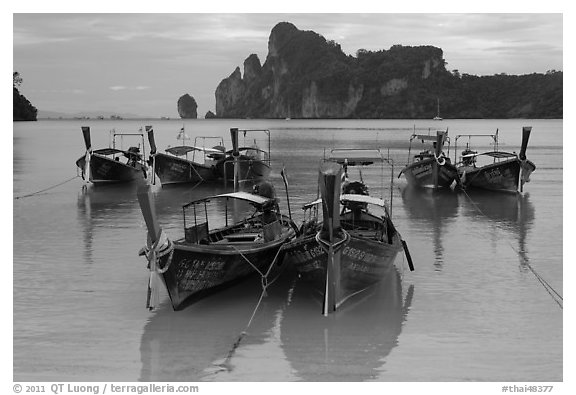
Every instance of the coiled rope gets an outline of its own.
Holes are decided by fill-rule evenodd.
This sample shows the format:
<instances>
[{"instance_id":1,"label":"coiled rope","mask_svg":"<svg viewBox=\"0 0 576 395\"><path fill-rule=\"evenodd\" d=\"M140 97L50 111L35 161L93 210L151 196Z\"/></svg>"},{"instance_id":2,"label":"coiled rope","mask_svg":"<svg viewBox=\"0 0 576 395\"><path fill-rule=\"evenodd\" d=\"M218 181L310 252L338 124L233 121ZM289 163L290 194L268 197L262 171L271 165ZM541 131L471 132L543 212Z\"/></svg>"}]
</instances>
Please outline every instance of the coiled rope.
<instances>
[{"instance_id":1,"label":"coiled rope","mask_svg":"<svg viewBox=\"0 0 576 395\"><path fill-rule=\"evenodd\" d=\"M555 290L553 286L548 283L532 266L528 260L508 241L507 242L510 247L522 260L524 265L529 269L544 288L561 309L563 309L563 297ZM482 215L487 218L486 214L482 212L482 211L478 206L466 192L464 189L463 192L465 195L473 205L476 210Z\"/></svg>"},{"instance_id":2,"label":"coiled rope","mask_svg":"<svg viewBox=\"0 0 576 395\"><path fill-rule=\"evenodd\" d=\"M18 196L14 198L15 200L33 196L37 195L65 184L75 179L76 178L80 177L78 174L77 175L59 183L44 189L24 195Z\"/></svg>"}]
</instances>

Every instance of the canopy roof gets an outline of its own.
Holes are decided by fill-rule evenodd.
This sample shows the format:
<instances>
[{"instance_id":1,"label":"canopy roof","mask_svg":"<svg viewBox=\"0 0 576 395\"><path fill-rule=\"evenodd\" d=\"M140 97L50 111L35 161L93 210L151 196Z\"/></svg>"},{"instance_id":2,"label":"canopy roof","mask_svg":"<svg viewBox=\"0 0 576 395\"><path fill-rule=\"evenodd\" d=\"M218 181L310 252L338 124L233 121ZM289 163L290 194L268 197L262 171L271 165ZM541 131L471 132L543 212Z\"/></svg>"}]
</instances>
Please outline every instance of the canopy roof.
<instances>
[{"instance_id":1,"label":"canopy roof","mask_svg":"<svg viewBox=\"0 0 576 395\"><path fill-rule=\"evenodd\" d=\"M491 151L489 152L477 153L473 153L467 154L460 156L463 158L470 158L480 156L482 155L500 159L505 158L517 157L518 156L514 153L499 151Z\"/></svg>"},{"instance_id":2,"label":"canopy roof","mask_svg":"<svg viewBox=\"0 0 576 395\"><path fill-rule=\"evenodd\" d=\"M369 165L375 162L383 162L384 158L382 154L379 149L333 149L330 154L329 160L343 165L346 161L349 166L362 165Z\"/></svg>"},{"instance_id":3,"label":"canopy roof","mask_svg":"<svg viewBox=\"0 0 576 395\"><path fill-rule=\"evenodd\" d=\"M382 199L374 197L368 195L350 194L342 194L340 197L341 202L347 202L345 201L355 202L366 203L376 205L383 207L385 206L385 202Z\"/></svg>"},{"instance_id":4,"label":"canopy roof","mask_svg":"<svg viewBox=\"0 0 576 395\"><path fill-rule=\"evenodd\" d=\"M216 195L196 200L189 203L184 206L185 207L196 204L207 202L213 199L229 198L236 199L246 201L258 206L263 206L275 202L276 199L272 198L268 198L258 195L246 192L234 192Z\"/></svg>"},{"instance_id":5,"label":"canopy roof","mask_svg":"<svg viewBox=\"0 0 576 395\"><path fill-rule=\"evenodd\" d=\"M204 152L208 154L220 154L223 152L219 150L214 148L210 148L191 146L174 146L176 147L171 147L166 149L165 151L171 154L178 156L182 156L192 151L197 151Z\"/></svg>"},{"instance_id":6,"label":"canopy roof","mask_svg":"<svg viewBox=\"0 0 576 395\"><path fill-rule=\"evenodd\" d=\"M340 203L349 202L355 202L371 204L381 206L379 207L384 207L385 203L382 199L374 197L368 195L350 194L341 194L340 199ZM304 205L303 208L305 210L310 208L321 203L323 198L319 198L315 200Z\"/></svg>"},{"instance_id":7,"label":"canopy roof","mask_svg":"<svg viewBox=\"0 0 576 395\"><path fill-rule=\"evenodd\" d=\"M415 139L425 141L431 141L436 142L437 140L437 136L435 135L416 135L416 134L412 136L412 139Z\"/></svg>"},{"instance_id":8,"label":"canopy roof","mask_svg":"<svg viewBox=\"0 0 576 395\"><path fill-rule=\"evenodd\" d=\"M248 151L251 150L264 153L267 154L267 152L257 147L240 147L239 149L238 147L238 152ZM233 150L229 150L225 153L229 155L232 154ZM219 153L222 153L220 150Z\"/></svg>"},{"instance_id":9,"label":"canopy roof","mask_svg":"<svg viewBox=\"0 0 576 395\"><path fill-rule=\"evenodd\" d=\"M103 149L98 149L91 152L101 155L105 155L105 156L118 154L122 154L126 156L126 157L130 157L141 158L141 154L138 152L136 152L121 150L113 148L101 148Z\"/></svg>"}]
</instances>

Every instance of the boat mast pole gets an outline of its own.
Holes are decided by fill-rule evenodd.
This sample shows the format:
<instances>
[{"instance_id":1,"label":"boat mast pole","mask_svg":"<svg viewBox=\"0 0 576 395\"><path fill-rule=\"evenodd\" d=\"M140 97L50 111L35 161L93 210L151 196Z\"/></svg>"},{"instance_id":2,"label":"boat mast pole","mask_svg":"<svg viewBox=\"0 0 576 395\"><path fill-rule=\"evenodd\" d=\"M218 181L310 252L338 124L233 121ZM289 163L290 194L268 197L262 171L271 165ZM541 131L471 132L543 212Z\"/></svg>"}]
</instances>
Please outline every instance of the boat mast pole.
<instances>
[{"instance_id":1,"label":"boat mast pole","mask_svg":"<svg viewBox=\"0 0 576 395\"><path fill-rule=\"evenodd\" d=\"M85 163L83 171L85 176L85 181L88 182L92 181L90 165L91 159L92 149L91 144L90 127L85 126L81 127L83 134L84 139L86 148L85 159Z\"/></svg>"},{"instance_id":2,"label":"boat mast pole","mask_svg":"<svg viewBox=\"0 0 576 395\"><path fill-rule=\"evenodd\" d=\"M157 271L157 264L156 251L162 230L157 220L154 199L150 190L150 186L142 182L138 184L137 192L137 196L142 213L146 224L148 235L148 255L150 275L148 286L147 299L147 307L151 310L158 306L159 302L159 288L162 280L160 275Z\"/></svg>"},{"instance_id":3,"label":"boat mast pole","mask_svg":"<svg viewBox=\"0 0 576 395\"><path fill-rule=\"evenodd\" d=\"M328 245L326 267L325 287L323 307L323 315L326 316L331 312L335 311L337 307L340 283L341 245L336 246L335 234L340 232L339 206L340 196L340 187L342 175L342 168L334 163L326 161L320 171L320 188L322 199L322 203L324 218L323 225L318 238L321 243Z\"/></svg>"},{"instance_id":4,"label":"boat mast pole","mask_svg":"<svg viewBox=\"0 0 576 395\"><path fill-rule=\"evenodd\" d=\"M231 128L230 130L232 143L233 147L232 152L234 163L234 179L233 183L234 187L234 191L238 191L239 177L239 158L240 154L238 148L239 148L238 143L238 128Z\"/></svg>"},{"instance_id":5,"label":"boat mast pole","mask_svg":"<svg viewBox=\"0 0 576 395\"><path fill-rule=\"evenodd\" d=\"M156 147L154 136L154 132L152 126L145 126L146 131L147 131L149 143L150 145L150 157L152 161L152 184L155 185L156 183L155 162L155 156L157 148Z\"/></svg>"}]
</instances>

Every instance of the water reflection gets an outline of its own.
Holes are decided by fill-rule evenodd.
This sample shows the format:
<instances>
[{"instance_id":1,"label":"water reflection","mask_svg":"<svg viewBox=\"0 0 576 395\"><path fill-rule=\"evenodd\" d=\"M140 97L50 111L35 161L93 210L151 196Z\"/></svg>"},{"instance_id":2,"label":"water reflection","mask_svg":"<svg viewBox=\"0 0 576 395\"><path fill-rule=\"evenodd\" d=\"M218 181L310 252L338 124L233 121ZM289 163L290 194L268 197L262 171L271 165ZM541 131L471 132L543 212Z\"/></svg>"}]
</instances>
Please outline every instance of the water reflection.
<instances>
[{"instance_id":1,"label":"water reflection","mask_svg":"<svg viewBox=\"0 0 576 395\"><path fill-rule=\"evenodd\" d=\"M82 238L84 245L84 257L86 263L93 263L93 254L94 250L93 245L96 234L99 230L105 238L108 236L104 234L112 229L123 228L129 229L133 224L133 218L138 206L136 199L136 185L132 183L97 187L89 186L83 186L77 197L78 218L82 232Z\"/></svg>"},{"instance_id":2,"label":"water reflection","mask_svg":"<svg viewBox=\"0 0 576 395\"><path fill-rule=\"evenodd\" d=\"M409 288L404 299L399 271L395 270L370 292L350 302L348 306L328 317L320 315L321 299L307 283L300 281L296 282L289 304L285 310L281 328L281 338L283 350L296 376L302 381L363 381L376 378L387 356L398 343L398 339L412 302L413 286Z\"/></svg>"},{"instance_id":3,"label":"water reflection","mask_svg":"<svg viewBox=\"0 0 576 395\"><path fill-rule=\"evenodd\" d=\"M446 228L450 226L451 220L457 217L458 213L458 198L457 194L449 190L431 190L406 186L401 191L403 206L407 215L415 224L421 233L432 237L436 269L440 270L443 266L444 260L443 233Z\"/></svg>"},{"instance_id":4,"label":"water reflection","mask_svg":"<svg viewBox=\"0 0 576 395\"><path fill-rule=\"evenodd\" d=\"M505 193L497 194L479 190L477 191L468 191L462 194L461 198L462 202L463 214L474 221L480 221L488 225L497 227L512 235L517 239L518 245L513 247L516 249L519 256L521 266L529 262L529 258L526 243L527 236L533 224L535 215L535 210L528 193L522 194Z\"/></svg>"},{"instance_id":5,"label":"water reflection","mask_svg":"<svg viewBox=\"0 0 576 395\"><path fill-rule=\"evenodd\" d=\"M262 300L249 328L239 344L238 349L234 350L234 344L245 329L256 306L261 293L260 277L254 277L200 301L179 312L174 312L166 299L153 314L145 326L141 341L140 351L142 364L140 381L177 381L224 380L233 375L237 367L237 355L244 349L251 346L265 343L277 320L276 313L285 303L287 291L292 279L283 273L268 291L267 296ZM253 364L252 372L259 372L257 365L262 362L259 357L242 364ZM244 381L258 381L264 377L244 377Z\"/></svg>"}]
</instances>

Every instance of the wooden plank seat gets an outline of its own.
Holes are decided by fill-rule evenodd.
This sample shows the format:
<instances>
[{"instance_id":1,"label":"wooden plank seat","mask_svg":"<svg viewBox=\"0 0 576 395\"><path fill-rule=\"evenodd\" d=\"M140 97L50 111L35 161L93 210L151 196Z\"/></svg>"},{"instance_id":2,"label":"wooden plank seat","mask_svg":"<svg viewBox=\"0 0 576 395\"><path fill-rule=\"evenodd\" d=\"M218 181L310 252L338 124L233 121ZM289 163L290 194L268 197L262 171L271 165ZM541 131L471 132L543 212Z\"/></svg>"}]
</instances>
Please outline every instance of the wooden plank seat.
<instances>
[{"instance_id":1,"label":"wooden plank seat","mask_svg":"<svg viewBox=\"0 0 576 395\"><path fill-rule=\"evenodd\" d=\"M253 242L255 241L257 237L261 236L260 233L246 233L242 232L242 233L231 234L224 236L225 239L230 242Z\"/></svg>"}]
</instances>

